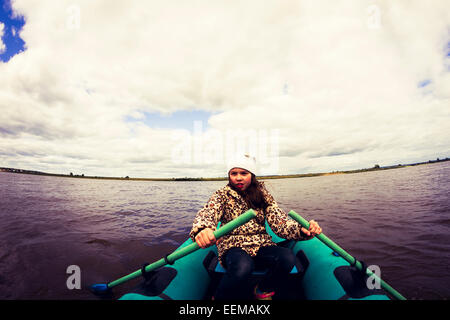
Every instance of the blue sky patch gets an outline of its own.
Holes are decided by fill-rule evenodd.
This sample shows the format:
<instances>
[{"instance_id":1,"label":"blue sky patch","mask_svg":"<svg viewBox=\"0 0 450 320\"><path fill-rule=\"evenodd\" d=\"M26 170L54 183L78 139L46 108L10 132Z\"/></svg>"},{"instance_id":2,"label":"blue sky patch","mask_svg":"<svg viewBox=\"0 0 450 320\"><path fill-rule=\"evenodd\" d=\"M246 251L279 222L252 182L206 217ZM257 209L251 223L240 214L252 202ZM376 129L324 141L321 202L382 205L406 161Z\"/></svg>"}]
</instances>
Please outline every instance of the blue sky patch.
<instances>
[{"instance_id":1,"label":"blue sky patch","mask_svg":"<svg viewBox=\"0 0 450 320\"><path fill-rule=\"evenodd\" d=\"M431 84L431 80L427 79L425 80L424 80L420 82L419 82L418 86L421 87L425 87L430 84Z\"/></svg>"},{"instance_id":2,"label":"blue sky patch","mask_svg":"<svg viewBox=\"0 0 450 320\"><path fill-rule=\"evenodd\" d=\"M5 44L6 48L4 52L0 54L0 61L7 62L15 55L25 50L25 42L19 37L19 33L25 23L25 19L23 16L15 17L13 19L13 14L11 6L10 0L5 0L0 7L0 22L4 24L4 27L2 41Z\"/></svg>"},{"instance_id":3,"label":"blue sky patch","mask_svg":"<svg viewBox=\"0 0 450 320\"><path fill-rule=\"evenodd\" d=\"M201 121L203 131L208 128L208 119L216 113L206 111L202 110L192 110L190 111L183 110L177 111L169 115L164 115L158 112L142 112L144 118L137 119L130 116L126 117L125 121L130 123L133 122L143 122L148 126L152 128L179 129L183 129L188 130L192 132L194 131L194 125L195 121Z\"/></svg>"}]
</instances>

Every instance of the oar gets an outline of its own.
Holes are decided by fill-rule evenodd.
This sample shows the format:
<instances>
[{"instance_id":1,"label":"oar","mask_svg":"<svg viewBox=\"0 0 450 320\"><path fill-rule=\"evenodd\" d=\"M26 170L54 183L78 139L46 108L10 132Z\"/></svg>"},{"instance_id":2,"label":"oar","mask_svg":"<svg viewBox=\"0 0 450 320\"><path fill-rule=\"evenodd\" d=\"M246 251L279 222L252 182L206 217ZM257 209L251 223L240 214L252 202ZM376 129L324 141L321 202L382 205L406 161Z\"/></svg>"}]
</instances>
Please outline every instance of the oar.
<instances>
[{"instance_id":1,"label":"oar","mask_svg":"<svg viewBox=\"0 0 450 320\"><path fill-rule=\"evenodd\" d=\"M348 262L353 265L359 270L365 272L367 275L372 277L381 284L381 287L394 297L399 300L406 300L406 298L384 281L375 274L368 269L364 270L361 262L356 259L349 254L325 235L322 233L316 236L317 238L330 248L336 252ZM288 214L292 218L304 227L304 228L309 229L309 222L295 212L296 211L291 210Z\"/></svg>"},{"instance_id":2,"label":"oar","mask_svg":"<svg viewBox=\"0 0 450 320\"><path fill-rule=\"evenodd\" d=\"M171 263L199 249L199 245L195 242L185 247L175 251L167 256L145 267L145 272L149 272L157 269L169 263ZM227 234L236 228L246 223L257 215L252 209L250 209L235 219L217 229L214 233L215 238L217 239ZM110 289L116 286L142 275L142 269L141 269L106 284L95 284L90 286L90 290L95 294L101 295L108 293Z\"/></svg>"}]
</instances>

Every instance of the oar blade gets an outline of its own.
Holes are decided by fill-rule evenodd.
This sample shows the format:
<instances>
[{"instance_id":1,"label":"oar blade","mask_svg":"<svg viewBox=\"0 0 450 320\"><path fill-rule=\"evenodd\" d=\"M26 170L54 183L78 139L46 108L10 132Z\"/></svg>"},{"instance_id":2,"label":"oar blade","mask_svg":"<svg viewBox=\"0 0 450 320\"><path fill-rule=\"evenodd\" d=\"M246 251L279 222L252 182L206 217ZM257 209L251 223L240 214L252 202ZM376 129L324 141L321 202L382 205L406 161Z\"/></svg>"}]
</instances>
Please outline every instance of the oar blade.
<instances>
[{"instance_id":1,"label":"oar blade","mask_svg":"<svg viewBox=\"0 0 450 320\"><path fill-rule=\"evenodd\" d=\"M89 290L96 295L100 295L99 296L110 294L110 289L108 286L108 284L94 284L89 287Z\"/></svg>"}]
</instances>

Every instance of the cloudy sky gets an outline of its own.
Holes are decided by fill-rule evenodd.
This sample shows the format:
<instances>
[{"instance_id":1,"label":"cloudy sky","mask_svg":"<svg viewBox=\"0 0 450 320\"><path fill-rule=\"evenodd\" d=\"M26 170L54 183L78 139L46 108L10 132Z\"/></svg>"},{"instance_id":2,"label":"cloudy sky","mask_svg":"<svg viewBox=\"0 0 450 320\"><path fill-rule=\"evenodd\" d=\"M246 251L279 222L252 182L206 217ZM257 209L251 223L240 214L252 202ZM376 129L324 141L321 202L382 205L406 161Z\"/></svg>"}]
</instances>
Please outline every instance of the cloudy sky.
<instances>
[{"instance_id":1,"label":"cloudy sky","mask_svg":"<svg viewBox=\"0 0 450 320\"><path fill-rule=\"evenodd\" d=\"M246 152L253 154L259 160L260 174L279 174L321 172L416 162L450 156L450 13L447 0L416 1L218 1L179 0L175 1L45 0L2 0L0 19L0 167L12 167L56 173L108 176L152 177L205 177L226 176L226 163L231 155Z\"/></svg>"}]
</instances>

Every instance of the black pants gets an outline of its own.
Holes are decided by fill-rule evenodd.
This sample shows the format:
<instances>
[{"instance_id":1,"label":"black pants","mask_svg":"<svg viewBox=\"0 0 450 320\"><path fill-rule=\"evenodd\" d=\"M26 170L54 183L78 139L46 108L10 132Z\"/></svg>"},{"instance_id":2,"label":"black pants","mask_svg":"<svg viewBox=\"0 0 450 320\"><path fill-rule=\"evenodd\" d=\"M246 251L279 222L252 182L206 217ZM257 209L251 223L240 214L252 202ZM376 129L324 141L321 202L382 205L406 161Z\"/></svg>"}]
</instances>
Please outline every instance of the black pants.
<instances>
[{"instance_id":1,"label":"black pants","mask_svg":"<svg viewBox=\"0 0 450 320\"><path fill-rule=\"evenodd\" d=\"M258 286L261 291L275 291L279 283L284 280L292 269L295 263L295 257L292 251L287 248L276 246L265 246L260 248L256 256L252 257L240 248L235 247L226 251L223 257L223 261L226 272L219 284L215 296L215 300L228 299L245 299L249 294L249 290L253 290L249 286L249 282L250 276L255 269L268 269L267 275L264 279Z\"/></svg>"}]
</instances>

